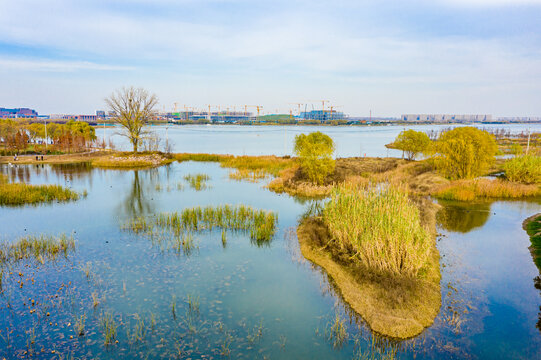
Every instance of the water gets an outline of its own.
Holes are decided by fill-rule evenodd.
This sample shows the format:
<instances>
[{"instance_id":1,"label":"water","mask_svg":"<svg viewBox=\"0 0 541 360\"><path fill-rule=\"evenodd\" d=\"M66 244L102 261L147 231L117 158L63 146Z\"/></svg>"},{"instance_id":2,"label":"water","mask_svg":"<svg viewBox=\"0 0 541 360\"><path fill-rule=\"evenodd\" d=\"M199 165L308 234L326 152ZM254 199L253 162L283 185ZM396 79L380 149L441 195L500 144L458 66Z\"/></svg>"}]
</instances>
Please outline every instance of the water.
<instances>
[{"instance_id":1,"label":"water","mask_svg":"<svg viewBox=\"0 0 541 360\"><path fill-rule=\"evenodd\" d=\"M295 135L317 131L321 131L333 138L336 145L336 157L367 156L371 157L402 156L400 151L385 148L385 144L391 143L405 126L349 126L345 127L315 126L251 126L229 125L189 125L183 126L171 125L169 126L155 126L151 127L161 140L162 149L167 137L174 152L231 154L236 155L276 155L281 156L293 154L293 144ZM101 139L111 140L120 150L132 150L126 138L118 135L120 129L110 127L96 130L97 136ZM491 125L475 125L482 128L501 129L509 130L514 133L527 132L529 128L533 132L541 132L541 124L515 124L509 125ZM445 130L450 125L415 125L407 127L419 131Z\"/></svg>"},{"instance_id":2,"label":"water","mask_svg":"<svg viewBox=\"0 0 541 360\"><path fill-rule=\"evenodd\" d=\"M13 358L26 357L25 351L33 351L33 358L149 358L223 358L229 350L230 358L331 359L350 359L360 351L366 355L378 351L397 351L397 358L517 358L530 359L541 358L541 332L536 326L541 303L540 291L534 287L533 278L539 274L528 251L529 238L521 228L521 220L541 210L538 202L503 202L465 206L447 203L440 217L438 248L442 256L442 308L433 325L415 339L399 342L374 336L358 316L352 315L324 274L300 256L295 230L298 220L310 205L285 195L277 195L263 188L263 183L229 181L227 170L214 163L186 162L149 170L133 171L104 170L70 166L59 167L39 166L0 167L13 180L35 183L58 183L78 191L88 190L88 197L72 203L0 208L1 240L8 241L30 234L73 234L77 242L75 252L65 259L39 266L32 261L22 262L10 269L13 274L4 277L0 308L0 357ZM188 256L121 229L122 223L133 217L181 210L187 207L223 204L244 204L278 213L278 230L269 246L253 245L247 233L227 231L227 246L223 249L220 230L195 234L196 250ZM342 347L335 348L327 336L330 323L337 315L346 320L348 339ZM112 314L117 324L117 344L105 347L101 319L104 314ZM201 191L192 190L183 179L186 174L210 174L209 189ZM85 315L85 336L79 338L74 329L76 318ZM198 299L199 311L189 311L188 297ZM145 329L139 341L135 335L138 325ZM37 302L36 312L31 314L31 298ZM92 293L99 303L94 309ZM84 268L90 269L88 279Z\"/></svg>"}]
</instances>

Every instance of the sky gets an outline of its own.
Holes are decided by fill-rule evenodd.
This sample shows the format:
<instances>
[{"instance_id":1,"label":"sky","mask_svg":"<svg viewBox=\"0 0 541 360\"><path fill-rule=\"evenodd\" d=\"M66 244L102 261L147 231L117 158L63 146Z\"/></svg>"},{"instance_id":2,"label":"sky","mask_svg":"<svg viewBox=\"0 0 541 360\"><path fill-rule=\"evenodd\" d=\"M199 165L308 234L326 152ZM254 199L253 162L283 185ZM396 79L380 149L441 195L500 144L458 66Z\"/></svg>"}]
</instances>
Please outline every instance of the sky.
<instances>
[{"instance_id":1,"label":"sky","mask_svg":"<svg viewBox=\"0 0 541 360\"><path fill-rule=\"evenodd\" d=\"M95 114L95 110L106 109L104 99L114 91L126 86L142 87L158 96L160 110L172 111L175 101L179 107L244 109L244 105L261 105L263 113L296 113L300 102L310 109L321 109L323 100L352 116L397 116L408 113L489 114L496 116L541 116L541 0L375 0L371 1L267 0L0 0L0 107L30 107L42 114Z\"/></svg>"}]
</instances>

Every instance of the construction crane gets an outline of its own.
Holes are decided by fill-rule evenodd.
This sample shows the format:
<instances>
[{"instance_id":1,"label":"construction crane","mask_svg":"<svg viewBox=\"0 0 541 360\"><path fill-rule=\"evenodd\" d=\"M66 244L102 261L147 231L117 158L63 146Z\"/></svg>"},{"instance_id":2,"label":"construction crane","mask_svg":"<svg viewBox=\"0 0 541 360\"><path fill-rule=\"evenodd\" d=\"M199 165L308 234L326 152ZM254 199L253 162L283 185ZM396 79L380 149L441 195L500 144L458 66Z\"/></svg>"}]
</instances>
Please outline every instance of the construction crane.
<instances>
[{"instance_id":1,"label":"construction crane","mask_svg":"<svg viewBox=\"0 0 541 360\"><path fill-rule=\"evenodd\" d=\"M341 105L339 106L333 105L335 106L330 106L330 112L331 120L334 120L334 109L339 107L343 107Z\"/></svg>"},{"instance_id":2,"label":"construction crane","mask_svg":"<svg viewBox=\"0 0 541 360\"><path fill-rule=\"evenodd\" d=\"M293 105L297 105L298 107L298 114L300 117L301 111L301 106L306 104L302 103L287 103Z\"/></svg>"},{"instance_id":3,"label":"construction crane","mask_svg":"<svg viewBox=\"0 0 541 360\"><path fill-rule=\"evenodd\" d=\"M245 105L245 111L246 113L246 108L249 107L255 107L257 110L257 116L258 118L260 114L260 110L264 107L263 106L257 105Z\"/></svg>"},{"instance_id":4,"label":"construction crane","mask_svg":"<svg viewBox=\"0 0 541 360\"><path fill-rule=\"evenodd\" d=\"M329 100L308 100L311 102L321 102L322 104L322 109L324 112L325 108L325 103L327 103L331 101Z\"/></svg>"}]
</instances>

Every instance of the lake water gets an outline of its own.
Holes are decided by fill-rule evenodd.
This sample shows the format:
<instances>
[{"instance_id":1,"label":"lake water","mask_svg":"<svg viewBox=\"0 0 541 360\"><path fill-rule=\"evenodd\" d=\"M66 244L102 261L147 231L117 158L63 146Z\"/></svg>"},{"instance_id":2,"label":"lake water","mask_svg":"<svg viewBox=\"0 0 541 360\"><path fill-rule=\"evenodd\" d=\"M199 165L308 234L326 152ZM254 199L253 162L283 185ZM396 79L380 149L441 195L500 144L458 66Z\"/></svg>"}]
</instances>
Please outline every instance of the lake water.
<instances>
[{"instance_id":1,"label":"lake water","mask_svg":"<svg viewBox=\"0 0 541 360\"><path fill-rule=\"evenodd\" d=\"M534 279L539 273L528 251L529 239L521 227L523 219L541 210L540 202L502 202L464 206L447 202L439 217L438 247L441 253L442 289L443 304L434 324L415 339L396 341L374 336L358 316L352 315L323 272L303 259L299 252L295 229L299 219L311 204L285 195L277 195L263 188L264 183L237 182L229 179L227 170L214 163L185 162L148 170L132 171L103 170L71 166L0 166L0 171L14 180L37 184L60 184L78 191L88 190L88 196L76 202L18 207L0 207L0 235L6 243L29 234L74 234L77 249L66 258L39 266L33 261L20 262L4 274L0 299L0 357L25 358L30 350L37 359L63 358L108 359L128 358L155 359L168 358L221 359L228 350L232 359L365 359L383 352L396 352L396 358L540 359L541 355L541 333L537 325L541 303L540 290L534 287ZM252 243L247 233L227 231L227 247L222 247L221 230L195 233L196 249L190 256L121 229L123 223L138 216L177 211L190 206L241 204L278 212L278 230L269 245L262 246ZM343 346L336 348L328 338L329 326L336 316L346 320L348 338ZM105 347L101 320L106 313L112 315L118 325L117 344ZM182 179L186 174L205 173L211 177L208 190L195 191ZM78 337L72 325L83 314L85 318L85 336ZM198 299L199 311L191 311L187 299ZM36 312L30 313L32 299L36 301ZM100 303L94 308L93 296Z\"/></svg>"},{"instance_id":2,"label":"lake water","mask_svg":"<svg viewBox=\"0 0 541 360\"><path fill-rule=\"evenodd\" d=\"M239 155L292 155L294 137L299 134L320 131L330 136L336 142L336 157L371 156L375 157L402 156L400 151L385 148L385 144L391 143L405 126L342 126L338 127L324 126L251 126L229 125L171 125L169 126L153 126L149 128L155 132L164 144L167 138L174 152L228 154ZM117 135L120 129L111 127L96 130L97 135L100 139L105 138L107 142L111 140L120 150L131 150L127 139ZM482 128L503 129L516 133L531 131L536 132L541 132L541 124L531 124L491 125L475 125ZM406 128L425 132L434 130L439 131L449 128L449 125L414 125Z\"/></svg>"}]
</instances>

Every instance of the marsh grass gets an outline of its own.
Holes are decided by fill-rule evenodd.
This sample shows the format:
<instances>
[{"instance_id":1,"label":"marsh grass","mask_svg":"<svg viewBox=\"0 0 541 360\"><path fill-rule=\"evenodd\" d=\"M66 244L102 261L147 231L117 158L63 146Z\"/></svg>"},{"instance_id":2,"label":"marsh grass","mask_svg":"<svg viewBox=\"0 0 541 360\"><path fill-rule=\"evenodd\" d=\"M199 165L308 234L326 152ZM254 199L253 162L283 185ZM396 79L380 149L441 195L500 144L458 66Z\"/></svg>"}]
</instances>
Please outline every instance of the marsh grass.
<instances>
[{"instance_id":1,"label":"marsh grass","mask_svg":"<svg viewBox=\"0 0 541 360\"><path fill-rule=\"evenodd\" d=\"M213 154L193 154L183 153L183 154L174 154L175 159L180 162L187 161L216 162L220 163L223 168L234 168L240 171L256 172L260 172L274 176L278 176L280 171L295 164L295 160L288 157L266 156L237 156Z\"/></svg>"},{"instance_id":2,"label":"marsh grass","mask_svg":"<svg viewBox=\"0 0 541 360\"><path fill-rule=\"evenodd\" d=\"M277 213L260 210L256 210L248 206L242 205L233 206L227 205L214 207L210 206L206 207L202 207L188 208L179 213L159 214L156 219L156 224L161 227L168 229L176 233L180 233L184 231L196 231L211 230L215 228L248 231L252 240L259 244L270 242L274 234L277 221Z\"/></svg>"},{"instance_id":3,"label":"marsh grass","mask_svg":"<svg viewBox=\"0 0 541 360\"><path fill-rule=\"evenodd\" d=\"M79 317L76 317L75 323L74 325L74 329L77 336L81 337L85 335L85 323L86 317L84 314Z\"/></svg>"},{"instance_id":4,"label":"marsh grass","mask_svg":"<svg viewBox=\"0 0 541 360\"><path fill-rule=\"evenodd\" d=\"M470 180L460 180L454 181L447 185L441 187L431 194L436 198L445 200L468 201L472 201L478 199L517 199L531 197L541 196L541 188L537 185L529 185L498 179L494 180L483 178Z\"/></svg>"},{"instance_id":5,"label":"marsh grass","mask_svg":"<svg viewBox=\"0 0 541 360\"><path fill-rule=\"evenodd\" d=\"M36 204L45 202L60 201L64 202L72 200L78 200L82 195L59 185L31 185L23 183L5 183L0 183L0 205L13 206L28 204Z\"/></svg>"},{"instance_id":6,"label":"marsh grass","mask_svg":"<svg viewBox=\"0 0 541 360\"><path fill-rule=\"evenodd\" d=\"M352 259L356 259L375 272L401 276L415 277L426 264L430 253L432 239L428 230L421 224L419 210L413 202L409 199L407 190L404 186L387 185L360 187L353 187L345 185L334 189L330 201L326 203L323 212L323 221L327 226L331 235L331 245L346 253Z\"/></svg>"},{"instance_id":7,"label":"marsh grass","mask_svg":"<svg viewBox=\"0 0 541 360\"><path fill-rule=\"evenodd\" d=\"M209 180L210 180L210 176L206 174L190 174L183 177L189 183L190 187L198 191L204 190L210 187L205 183Z\"/></svg>"},{"instance_id":8,"label":"marsh grass","mask_svg":"<svg viewBox=\"0 0 541 360\"><path fill-rule=\"evenodd\" d=\"M60 256L67 258L69 252L75 250L75 241L72 235L69 237L64 234L57 237L44 235L23 237L12 243L4 243L0 245L0 265L16 262L25 259L33 259L41 263L46 259L54 261Z\"/></svg>"},{"instance_id":9,"label":"marsh grass","mask_svg":"<svg viewBox=\"0 0 541 360\"><path fill-rule=\"evenodd\" d=\"M341 348L345 344L348 335L345 323L345 320L341 318L337 313L335 318L329 323L325 333L327 340L331 342L334 348Z\"/></svg>"},{"instance_id":10,"label":"marsh grass","mask_svg":"<svg viewBox=\"0 0 541 360\"><path fill-rule=\"evenodd\" d=\"M257 182L263 179L267 178L268 174L265 170L261 169L252 170L246 169L240 169L229 173L229 178L234 180L239 181L245 180L251 182Z\"/></svg>"},{"instance_id":11,"label":"marsh grass","mask_svg":"<svg viewBox=\"0 0 541 360\"><path fill-rule=\"evenodd\" d=\"M112 314L108 313L104 313L101 318L101 323L102 329L104 336L104 345L107 346L111 345L116 340L117 334L117 328L118 326Z\"/></svg>"}]
</instances>

